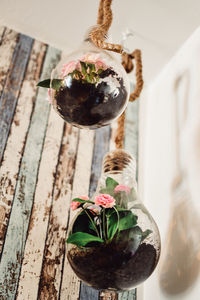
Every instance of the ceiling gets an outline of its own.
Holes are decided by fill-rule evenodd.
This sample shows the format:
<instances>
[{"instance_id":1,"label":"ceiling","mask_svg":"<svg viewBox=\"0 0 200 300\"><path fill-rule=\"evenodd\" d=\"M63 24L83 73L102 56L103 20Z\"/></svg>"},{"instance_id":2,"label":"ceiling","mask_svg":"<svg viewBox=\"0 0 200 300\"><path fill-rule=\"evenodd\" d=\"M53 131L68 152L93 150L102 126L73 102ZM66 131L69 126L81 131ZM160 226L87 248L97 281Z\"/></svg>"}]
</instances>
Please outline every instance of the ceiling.
<instances>
[{"instance_id":1,"label":"ceiling","mask_svg":"<svg viewBox=\"0 0 200 300\"><path fill-rule=\"evenodd\" d=\"M146 85L153 79L182 44L200 24L200 0L113 0L112 6L114 19L110 31L110 38L113 42L117 43L121 42L123 33L128 31L133 32L133 36L128 39L125 44L131 51L136 48L140 48L143 52L144 70L145 81ZM71 51L79 45L84 35L88 28L96 23L97 12L99 0L41 0L0 0L0 24L2 24L59 48Z\"/></svg>"}]
</instances>

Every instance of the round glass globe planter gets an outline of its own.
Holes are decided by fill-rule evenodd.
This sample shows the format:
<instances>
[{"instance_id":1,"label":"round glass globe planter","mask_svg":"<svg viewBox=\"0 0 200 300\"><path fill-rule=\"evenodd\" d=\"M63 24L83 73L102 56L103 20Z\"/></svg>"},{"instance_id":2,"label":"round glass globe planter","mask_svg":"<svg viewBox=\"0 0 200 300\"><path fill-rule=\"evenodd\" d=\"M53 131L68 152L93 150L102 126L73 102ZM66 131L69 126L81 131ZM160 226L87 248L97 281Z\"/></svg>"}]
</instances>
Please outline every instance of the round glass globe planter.
<instances>
[{"instance_id":1,"label":"round glass globe planter","mask_svg":"<svg viewBox=\"0 0 200 300\"><path fill-rule=\"evenodd\" d=\"M129 82L126 72L122 66L109 52L99 49L87 39L86 39L78 50L67 56L63 57L55 69L52 71L49 94L50 100L56 112L66 121L79 128L84 128L95 129L109 124L123 113L128 103L130 91Z\"/></svg>"},{"instance_id":2,"label":"round glass globe planter","mask_svg":"<svg viewBox=\"0 0 200 300\"><path fill-rule=\"evenodd\" d=\"M157 225L150 214L138 198L135 174L135 161L130 154L122 150L118 150L107 154L104 159L102 176L101 176L96 193L91 202L101 205L99 206L87 203L84 209L84 205L74 219L70 227L69 242L72 241L71 237L81 231L88 234L95 235L96 239L83 246L70 243L68 244L67 255L70 265L78 277L88 285L100 290L126 291L134 288L146 280L153 272L158 262L160 253L160 237ZM108 208L102 207L106 205L106 200L111 200L114 199L113 206ZM95 226L91 225L90 219L94 220ZM103 240L102 242L98 241L99 238ZM87 210L87 214L83 211Z\"/></svg>"}]
</instances>

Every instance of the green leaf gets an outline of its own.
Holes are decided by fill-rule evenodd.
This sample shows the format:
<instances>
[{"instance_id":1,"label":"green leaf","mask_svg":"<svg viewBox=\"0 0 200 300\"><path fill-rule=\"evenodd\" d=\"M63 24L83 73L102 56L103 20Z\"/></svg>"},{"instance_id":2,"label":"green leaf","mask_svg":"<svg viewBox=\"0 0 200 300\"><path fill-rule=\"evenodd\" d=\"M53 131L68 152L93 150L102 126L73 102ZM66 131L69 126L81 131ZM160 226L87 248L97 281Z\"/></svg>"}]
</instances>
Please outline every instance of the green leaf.
<instances>
[{"instance_id":1,"label":"green leaf","mask_svg":"<svg viewBox=\"0 0 200 300\"><path fill-rule=\"evenodd\" d=\"M100 188L100 193L105 193L115 197L118 196L114 194L114 189L118 184L119 183L112 178L111 177L107 177L106 182L106 187L101 189Z\"/></svg>"},{"instance_id":2,"label":"green leaf","mask_svg":"<svg viewBox=\"0 0 200 300\"><path fill-rule=\"evenodd\" d=\"M100 69L96 72L100 75L103 71L103 69Z\"/></svg>"},{"instance_id":3,"label":"green leaf","mask_svg":"<svg viewBox=\"0 0 200 300\"><path fill-rule=\"evenodd\" d=\"M53 79L52 82L52 88L56 90L59 90L60 88L63 84L63 80L61 79Z\"/></svg>"},{"instance_id":4,"label":"green leaf","mask_svg":"<svg viewBox=\"0 0 200 300\"><path fill-rule=\"evenodd\" d=\"M91 63L87 63L85 64L89 67L90 71L91 72L96 70L95 66L96 65Z\"/></svg>"},{"instance_id":5,"label":"green leaf","mask_svg":"<svg viewBox=\"0 0 200 300\"><path fill-rule=\"evenodd\" d=\"M109 189L114 190L114 188L118 185L120 184L112 178L111 177L107 177L106 182L106 188Z\"/></svg>"},{"instance_id":6,"label":"green leaf","mask_svg":"<svg viewBox=\"0 0 200 300\"><path fill-rule=\"evenodd\" d=\"M112 217L108 215L106 215L108 227L108 237L109 241L111 238L112 240L117 231L118 227L118 218L116 212L114 213L116 214L112 214Z\"/></svg>"},{"instance_id":7,"label":"green leaf","mask_svg":"<svg viewBox=\"0 0 200 300\"><path fill-rule=\"evenodd\" d=\"M152 233L152 231L148 229L146 231L142 232L142 241L147 238L148 235Z\"/></svg>"},{"instance_id":8,"label":"green leaf","mask_svg":"<svg viewBox=\"0 0 200 300\"><path fill-rule=\"evenodd\" d=\"M84 200L79 198L75 198L71 201L73 202L76 201L74 202L85 203L90 203L94 204L94 202L90 200Z\"/></svg>"},{"instance_id":9,"label":"green leaf","mask_svg":"<svg viewBox=\"0 0 200 300\"><path fill-rule=\"evenodd\" d=\"M122 209L121 211L117 209L119 214L119 231L121 231L129 229L134 227L137 223L137 221L138 217L131 212L130 210ZM115 234L117 230L118 218L117 214L113 212L109 215L107 215L108 229L108 238L111 239Z\"/></svg>"},{"instance_id":10,"label":"green leaf","mask_svg":"<svg viewBox=\"0 0 200 300\"><path fill-rule=\"evenodd\" d=\"M120 232L121 231L126 230L134 227L137 223L137 221L138 217L131 212L130 210L124 209L117 209L119 214L119 229L118 226L118 217L115 210L113 208L113 211L109 210L106 214L108 225L108 239L112 239L116 233L118 228Z\"/></svg>"},{"instance_id":11,"label":"green leaf","mask_svg":"<svg viewBox=\"0 0 200 300\"><path fill-rule=\"evenodd\" d=\"M81 61L80 60L82 74L85 75L87 74L87 64L85 62Z\"/></svg>"},{"instance_id":12,"label":"green leaf","mask_svg":"<svg viewBox=\"0 0 200 300\"><path fill-rule=\"evenodd\" d=\"M128 229L134 227L137 223L137 219L139 218L130 211L126 212L122 211L124 212L119 212L120 218L119 225L119 229L120 231ZM123 217L120 216L124 215L123 216Z\"/></svg>"},{"instance_id":13,"label":"green leaf","mask_svg":"<svg viewBox=\"0 0 200 300\"><path fill-rule=\"evenodd\" d=\"M46 79L46 80L41 81L36 85L39 87L50 88L50 84L51 80L50 79Z\"/></svg>"},{"instance_id":14,"label":"green leaf","mask_svg":"<svg viewBox=\"0 0 200 300\"><path fill-rule=\"evenodd\" d=\"M108 194L112 196L114 196L114 192L112 188L102 188L102 190L101 188L99 192L102 194Z\"/></svg>"},{"instance_id":15,"label":"green leaf","mask_svg":"<svg viewBox=\"0 0 200 300\"><path fill-rule=\"evenodd\" d=\"M56 90L58 90L63 84L63 80L61 79L53 79L52 81L49 79L45 79L47 80L40 81L37 85L37 86L47 88L52 88Z\"/></svg>"},{"instance_id":16,"label":"green leaf","mask_svg":"<svg viewBox=\"0 0 200 300\"><path fill-rule=\"evenodd\" d=\"M119 207L121 206L116 206L116 208L118 211L119 212L130 212L130 209Z\"/></svg>"},{"instance_id":17,"label":"green leaf","mask_svg":"<svg viewBox=\"0 0 200 300\"><path fill-rule=\"evenodd\" d=\"M68 240L67 238L67 243L74 244L78 246L82 246L83 247L87 245L88 243L92 242L96 242L103 243L104 241L100 238L96 236L86 233L80 232L76 232L76 233L69 235Z\"/></svg>"}]
</instances>

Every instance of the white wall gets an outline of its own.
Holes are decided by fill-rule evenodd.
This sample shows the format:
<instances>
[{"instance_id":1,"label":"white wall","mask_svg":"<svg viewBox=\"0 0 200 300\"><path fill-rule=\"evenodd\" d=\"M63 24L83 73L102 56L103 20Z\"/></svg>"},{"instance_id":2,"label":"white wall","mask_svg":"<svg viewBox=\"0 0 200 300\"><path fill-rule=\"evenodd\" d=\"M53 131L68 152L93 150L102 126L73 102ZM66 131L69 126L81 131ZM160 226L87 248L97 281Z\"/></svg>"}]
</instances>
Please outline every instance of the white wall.
<instances>
[{"instance_id":1,"label":"white wall","mask_svg":"<svg viewBox=\"0 0 200 300\"><path fill-rule=\"evenodd\" d=\"M130 49L141 48L143 52L144 62L145 83L150 82L172 56L177 49L194 30L199 24L200 0L113 0L113 9L114 19L110 32L114 42L119 42L122 38L122 32L128 28L135 32L135 36L127 44ZM0 0L0 23L52 45L58 48L70 51L77 47L82 39L84 34L88 27L96 23L97 10L99 1L95 0L23 0Z\"/></svg>"},{"instance_id":2,"label":"white wall","mask_svg":"<svg viewBox=\"0 0 200 300\"><path fill-rule=\"evenodd\" d=\"M162 245L161 256L159 264L152 276L144 283L144 300L200 300L200 181L200 65L200 27L182 47L149 87L146 101L141 102L142 132L140 136L141 148L139 164L140 168L140 190L145 204L154 217L160 230Z\"/></svg>"}]
</instances>

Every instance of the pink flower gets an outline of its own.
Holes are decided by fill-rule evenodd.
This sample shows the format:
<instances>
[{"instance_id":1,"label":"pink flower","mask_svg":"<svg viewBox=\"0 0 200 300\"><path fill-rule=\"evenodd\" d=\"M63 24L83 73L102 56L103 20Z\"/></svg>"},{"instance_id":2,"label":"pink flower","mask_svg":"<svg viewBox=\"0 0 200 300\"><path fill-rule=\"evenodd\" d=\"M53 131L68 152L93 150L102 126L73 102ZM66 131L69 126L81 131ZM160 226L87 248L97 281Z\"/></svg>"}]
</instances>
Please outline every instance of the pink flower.
<instances>
[{"instance_id":1,"label":"pink flower","mask_svg":"<svg viewBox=\"0 0 200 300\"><path fill-rule=\"evenodd\" d=\"M98 71L100 69L107 69L107 66L106 65L102 60L100 56L100 54L88 53L80 60L88 63L91 63L95 65L96 71Z\"/></svg>"},{"instance_id":2,"label":"pink flower","mask_svg":"<svg viewBox=\"0 0 200 300\"><path fill-rule=\"evenodd\" d=\"M111 196L108 194L101 194L97 196L96 196L94 201L96 205L100 205L105 208L112 208L115 204L115 199Z\"/></svg>"},{"instance_id":3,"label":"pink flower","mask_svg":"<svg viewBox=\"0 0 200 300\"><path fill-rule=\"evenodd\" d=\"M77 201L72 201L71 204L71 209L73 210L75 210L82 204ZM78 198L86 201L90 199L86 196L81 196L79 197Z\"/></svg>"},{"instance_id":4,"label":"pink flower","mask_svg":"<svg viewBox=\"0 0 200 300\"><path fill-rule=\"evenodd\" d=\"M131 189L129 186L125 185L117 185L114 190L115 193L118 193L124 191L128 193L130 193Z\"/></svg>"},{"instance_id":5,"label":"pink flower","mask_svg":"<svg viewBox=\"0 0 200 300\"><path fill-rule=\"evenodd\" d=\"M73 72L75 69L79 69L80 71L80 65L79 67L80 63L77 61L72 61L68 62L69 63L63 65L61 73L61 76L64 77L68 75L68 74Z\"/></svg>"}]
</instances>

